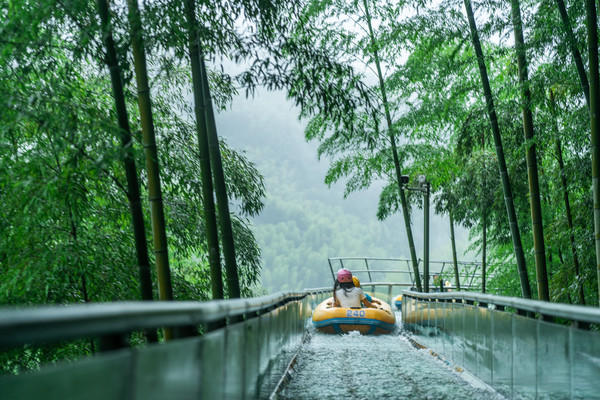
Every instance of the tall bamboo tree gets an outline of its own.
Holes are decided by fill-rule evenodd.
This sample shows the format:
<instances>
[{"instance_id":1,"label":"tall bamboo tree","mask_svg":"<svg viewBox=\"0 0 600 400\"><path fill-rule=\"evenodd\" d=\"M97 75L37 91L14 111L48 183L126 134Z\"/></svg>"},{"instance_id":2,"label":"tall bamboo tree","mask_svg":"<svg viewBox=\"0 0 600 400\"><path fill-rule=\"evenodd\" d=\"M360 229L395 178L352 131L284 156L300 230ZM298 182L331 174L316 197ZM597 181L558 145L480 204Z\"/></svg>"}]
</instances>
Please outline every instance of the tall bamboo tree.
<instances>
[{"instance_id":1,"label":"tall bamboo tree","mask_svg":"<svg viewBox=\"0 0 600 400\"><path fill-rule=\"evenodd\" d=\"M363 0L363 4L365 8L365 13L371 45L371 51L373 55L376 67L377 75L382 98L389 137L391 145L395 172L400 196L403 215L411 257L416 286L418 291L422 291L422 288L412 230L410 218L410 212L404 189L401 182L401 172L395 134L390 112L388 99L381 68L377 41L372 26L371 17L369 11L367 0ZM428 277L423 278L428 280Z\"/></svg>"},{"instance_id":2,"label":"tall bamboo tree","mask_svg":"<svg viewBox=\"0 0 600 400\"><path fill-rule=\"evenodd\" d=\"M577 290L580 304L585 304L585 300L583 284L580 274L580 267L574 239L573 224L566 178L562 154L562 147L560 139L558 136L558 126L555 126L557 137L555 141L555 147L559 163L559 167L567 220L569 228L569 235L574 266ZM563 26L577 71L582 91L585 97L588 108L590 108L590 88L588 79L580 52L573 32L565 5L564 0L556 0L557 5ZM553 91L550 91L551 102L550 106L555 124L556 124L556 106Z\"/></svg>"},{"instance_id":3,"label":"tall bamboo tree","mask_svg":"<svg viewBox=\"0 0 600 400\"><path fill-rule=\"evenodd\" d=\"M127 0L131 33L132 48L137 86L138 101L142 130L143 146L145 154L145 161L148 178L148 192L151 209L151 215L155 260L158 278L159 300L173 300L173 293L171 279L163 204L160 177L160 170L158 158L148 79L147 67L140 13L137 0Z\"/></svg>"},{"instance_id":4,"label":"tall bamboo tree","mask_svg":"<svg viewBox=\"0 0 600 400\"><path fill-rule=\"evenodd\" d=\"M210 266L212 295L213 299L223 299L223 287L217 225L213 193L211 166L209 150L206 114L206 104L204 100L202 85L201 58L197 20L196 20L194 0L185 0L184 9L186 16L190 61L191 65L194 105L201 171L204 219Z\"/></svg>"},{"instance_id":5,"label":"tall bamboo tree","mask_svg":"<svg viewBox=\"0 0 600 400\"><path fill-rule=\"evenodd\" d=\"M147 244L145 234L144 220L141 205L140 192L137 172L133 156L132 141L125 101L121 72L118 62L112 31L107 0L97 0L98 9L101 22L102 34L106 52L106 63L109 69L118 122L121 144L125 153L123 159L127 182L127 192L133 225L142 296L142 300L152 300L152 287Z\"/></svg>"},{"instance_id":6,"label":"tall bamboo tree","mask_svg":"<svg viewBox=\"0 0 600 400\"><path fill-rule=\"evenodd\" d=\"M585 299L582 281L580 275L580 270L579 259L576 248L574 236L573 221L569 197L569 193L568 188L562 153L562 146L559 134L557 120L556 105L553 91L551 89L550 94L550 103L551 111L555 127L556 136L555 143L556 156L558 161L561 181L561 185L563 192L563 198L565 206L565 211L569 232L569 238L571 247L571 251L573 259L574 268L577 290L580 304L585 304Z\"/></svg>"},{"instance_id":7,"label":"tall bamboo tree","mask_svg":"<svg viewBox=\"0 0 600 400\"><path fill-rule=\"evenodd\" d=\"M564 0L556 0L557 6L561 19L561 20L573 58L577 71L580 83L589 108L590 101L589 88L589 84L586 73L581 54L577 45L565 5Z\"/></svg>"},{"instance_id":8,"label":"tall bamboo tree","mask_svg":"<svg viewBox=\"0 0 600 400\"><path fill-rule=\"evenodd\" d=\"M519 0L511 0L512 19L520 87L523 128L526 146L526 159L528 175L530 204L537 280L538 296L540 300L549 301L549 294L542 215L538 174L536 148L534 141L534 135L533 116L531 110L531 95L529 85L528 72Z\"/></svg>"},{"instance_id":9,"label":"tall bamboo tree","mask_svg":"<svg viewBox=\"0 0 600 400\"><path fill-rule=\"evenodd\" d=\"M469 22L472 42L476 55L480 73L484 95L486 100L487 110L491 125L497 156L500 176L502 181L505 202L510 226L513 245L521 287L522 296L526 298L531 298L531 291L521 241L519 228L513 201L512 191L505 160L500 131L498 123L487 71L471 4L471 0L464 0L464 4Z\"/></svg>"},{"instance_id":10,"label":"tall bamboo tree","mask_svg":"<svg viewBox=\"0 0 600 400\"><path fill-rule=\"evenodd\" d=\"M482 248L481 253L482 261L482 293L486 293L486 286L487 264L487 258L486 260L487 254L487 213L485 209L482 212Z\"/></svg>"},{"instance_id":11,"label":"tall bamboo tree","mask_svg":"<svg viewBox=\"0 0 600 400\"><path fill-rule=\"evenodd\" d=\"M223 170L221 154L209 86L208 83L208 77L203 57L200 53L200 61L203 95L203 99L205 106L205 110L210 158L218 210L217 216L219 221L221 235L221 241L225 262L226 276L229 298L240 298L240 288L235 249L234 239L229 208L229 201L227 193L227 189Z\"/></svg>"},{"instance_id":12,"label":"tall bamboo tree","mask_svg":"<svg viewBox=\"0 0 600 400\"><path fill-rule=\"evenodd\" d=\"M486 185L486 166L485 147L486 143L485 138L485 131L482 130L481 139L481 146L483 154L482 161L482 172L481 189L482 197L481 201L482 205L481 210L482 239L481 255L482 259L482 293L486 292L487 255L487 219L488 213L486 201L487 188Z\"/></svg>"},{"instance_id":13,"label":"tall bamboo tree","mask_svg":"<svg viewBox=\"0 0 600 400\"><path fill-rule=\"evenodd\" d=\"M600 130L598 125L600 116L600 83L598 67L598 42L596 5L594 0L586 0L586 20L588 39L588 50L590 86L589 99L590 97L590 118L592 165L592 183L594 215L595 246L596 256L596 263L598 287L598 295L600 301L600 181Z\"/></svg>"}]
</instances>

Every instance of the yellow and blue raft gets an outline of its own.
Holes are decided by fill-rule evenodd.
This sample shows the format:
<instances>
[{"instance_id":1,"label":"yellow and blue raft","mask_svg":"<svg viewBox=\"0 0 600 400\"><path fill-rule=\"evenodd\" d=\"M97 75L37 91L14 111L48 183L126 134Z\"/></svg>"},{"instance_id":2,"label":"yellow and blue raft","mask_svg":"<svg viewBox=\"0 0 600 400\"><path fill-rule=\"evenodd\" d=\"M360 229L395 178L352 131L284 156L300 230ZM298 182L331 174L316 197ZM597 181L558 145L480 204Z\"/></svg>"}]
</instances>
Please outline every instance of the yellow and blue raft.
<instances>
[{"instance_id":1,"label":"yellow and blue raft","mask_svg":"<svg viewBox=\"0 0 600 400\"><path fill-rule=\"evenodd\" d=\"M395 328L395 315L392 311L390 305L383 301L374 308L355 308L333 307L333 298L330 297L318 305L314 312L312 317L313 325L320 331L326 333L346 333L352 331L358 331L362 334L386 334L392 332Z\"/></svg>"},{"instance_id":2,"label":"yellow and blue raft","mask_svg":"<svg viewBox=\"0 0 600 400\"><path fill-rule=\"evenodd\" d=\"M395 297L394 298L392 302L396 308L397 310L401 311L402 307L402 300L403 296L404 295L400 294Z\"/></svg>"}]
</instances>

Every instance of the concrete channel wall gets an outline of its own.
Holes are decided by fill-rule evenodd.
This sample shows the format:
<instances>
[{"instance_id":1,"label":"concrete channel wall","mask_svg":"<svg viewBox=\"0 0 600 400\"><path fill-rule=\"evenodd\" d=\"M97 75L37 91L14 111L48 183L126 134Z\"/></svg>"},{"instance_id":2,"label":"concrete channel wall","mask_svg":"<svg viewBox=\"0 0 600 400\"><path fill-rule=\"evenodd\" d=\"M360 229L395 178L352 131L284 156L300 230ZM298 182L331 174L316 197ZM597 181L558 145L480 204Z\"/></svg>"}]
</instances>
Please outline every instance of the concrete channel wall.
<instances>
[{"instance_id":1,"label":"concrete channel wall","mask_svg":"<svg viewBox=\"0 0 600 400\"><path fill-rule=\"evenodd\" d=\"M164 305L140 304L124 304L119 312L119 304L103 305L87 309L91 315L86 315L86 309L77 306L19 310L0 310L0 345L6 348L20 343L39 342L60 338L61 334L71 338L93 336L95 332L107 334L114 330L124 332L148 324L161 324L157 314L170 319L167 325L194 324L216 318L243 318L242 322L234 322L200 336L181 338L164 343L107 351L81 360L42 367L39 371L0 377L0 399L90 400L211 399L250 399L267 397L277 382L294 352L302 342L306 322L316 304L331 294L329 289L246 299L191 304L187 308L181 303L165 304L166 310L156 310ZM113 328L101 328L111 324ZM136 324L136 318L143 322Z\"/></svg>"},{"instance_id":2,"label":"concrete channel wall","mask_svg":"<svg viewBox=\"0 0 600 400\"><path fill-rule=\"evenodd\" d=\"M508 398L523 399L600 399L600 334L593 325L600 322L600 312L599 308L551 304L537 301L469 293L454 293L432 294L406 292L403 297L402 312L403 327L411 332L416 341L438 353L441 357L467 370Z\"/></svg>"}]
</instances>

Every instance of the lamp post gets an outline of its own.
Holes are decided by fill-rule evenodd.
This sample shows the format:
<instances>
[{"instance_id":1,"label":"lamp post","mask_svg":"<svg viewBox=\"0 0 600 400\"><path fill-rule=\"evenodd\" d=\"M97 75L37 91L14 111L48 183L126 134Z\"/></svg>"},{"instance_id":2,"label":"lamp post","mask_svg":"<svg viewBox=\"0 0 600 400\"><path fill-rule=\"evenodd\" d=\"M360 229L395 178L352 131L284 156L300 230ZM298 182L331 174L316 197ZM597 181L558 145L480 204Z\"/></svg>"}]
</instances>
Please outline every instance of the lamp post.
<instances>
[{"instance_id":1,"label":"lamp post","mask_svg":"<svg viewBox=\"0 0 600 400\"><path fill-rule=\"evenodd\" d=\"M423 209L424 207L424 275L425 279L424 286L424 290L427 294L429 291L429 215L430 183L426 179L426 175L420 175L418 178L419 185L420 184L425 195Z\"/></svg>"},{"instance_id":2,"label":"lamp post","mask_svg":"<svg viewBox=\"0 0 600 400\"><path fill-rule=\"evenodd\" d=\"M408 190L417 191L424 193L423 207L424 211L424 256L423 275L424 284L423 289L425 293L429 292L429 214L430 184L427 180L425 175L419 175L417 179L419 186L417 187L404 187ZM405 186L409 181L409 176L403 175L401 181Z\"/></svg>"}]
</instances>

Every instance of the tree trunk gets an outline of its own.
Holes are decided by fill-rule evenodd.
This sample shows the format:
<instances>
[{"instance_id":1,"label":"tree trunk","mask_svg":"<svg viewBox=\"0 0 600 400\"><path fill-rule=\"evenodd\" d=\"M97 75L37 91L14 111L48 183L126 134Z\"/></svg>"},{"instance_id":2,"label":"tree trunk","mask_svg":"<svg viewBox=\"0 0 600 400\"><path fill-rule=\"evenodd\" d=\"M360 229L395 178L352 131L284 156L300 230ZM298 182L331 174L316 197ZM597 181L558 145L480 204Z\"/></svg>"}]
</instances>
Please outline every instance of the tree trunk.
<instances>
[{"instance_id":1,"label":"tree trunk","mask_svg":"<svg viewBox=\"0 0 600 400\"><path fill-rule=\"evenodd\" d=\"M406 231L408 240L415 281L418 292L422 291L422 288L414 242L412 232L410 217L408 206L404 189L401 183L401 173L399 160L395 137L390 113L388 100L380 64L378 48L372 27L371 18L368 7L367 0L363 0L372 48L378 76L379 83L385 114L391 144L396 177L398 185Z\"/></svg>"},{"instance_id":2,"label":"tree trunk","mask_svg":"<svg viewBox=\"0 0 600 400\"><path fill-rule=\"evenodd\" d=\"M486 262L487 238L487 216L484 210L482 218L482 293L486 293L486 280L487 266Z\"/></svg>"},{"instance_id":3,"label":"tree trunk","mask_svg":"<svg viewBox=\"0 0 600 400\"><path fill-rule=\"evenodd\" d=\"M599 300L600 298L600 184L599 180L600 176L600 131L598 125L598 120L600 112L600 106L599 97L600 87L598 65L598 44L597 23L596 6L594 0L586 0L586 21L588 37L588 51L590 82L590 114L592 166L592 181L594 212L594 223L597 277Z\"/></svg>"},{"instance_id":4,"label":"tree trunk","mask_svg":"<svg viewBox=\"0 0 600 400\"><path fill-rule=\"evenodd\" d=\"M565 5L564 0L556 0L564 30L567 36L567 40L575 63L580 82L588 107L590 103L589 92L589 85L581 54L578 48Z\"/></svg>"},{"instance_id":5,"label":"tree trunk","mask_svg":"<svg viewBox=\"0 0 600 400\"><path fill-rule=\"evenodd\" d=\"M450 226L450 232L452 251L453 263L456 287L459 292L461 290L460 286L459 269L458 270L457 256L454 229L454 222L452 212L450 209L448 213L449 214Z\"/></svg>"},{"instance_id":6,"label":"tree trunk","mask_svg":"<svg viewBox=\"0 0 600 400\"><path fill-rule=\"evenodd\" d=\"M560 246L558 249L558 255L560 263L563 267L565 267L564 262L564 260ZM567 271L564 275L565 276L564 283L563 283L565 288L568 288L568 284L569 279ZM573 303L568 289L566 291L567 300L569 304Z\"/></svg>"},{"instance_id":7,"label":"tree trunk","mask_svg":"<svg viewBox=\"0 0 600 400\"><path fill-rule=\"evenodd\" d=\"M481 273L482 293L486 293L486 271L487 267L486 260L487 252L486 254L487 246L487 206L486 197L487 193L486 186L486 174L485 151L485 130L482 130L481 140L482 148L482 172L481 191L482 195L481 208L482 216L481 214L482 232L482 271Z\"/></svg>"},{"instance_id":8,"label":"tree trunk","mask_svg":"<svg viewBox=\"0 0 600 400\"><path fill-rule=\"evenodd\" d=\"M86 276L84 272L82 272L81 275L81 289L84 299L85 304L90 302L90 300L87 289L87 283ZM89 339L90 350L91 354L95 354L96 352L95 343L93 338ZM152 340L157 343L157 338L156 340Z\"/></svg>"},{"instance_id":9,"label":"tree trunk","mask_svg":"<svg viewBox=\"0 0 600 400\"><path fill-rule=\"evenodd\" d=\"M213 191L206 119L206 106L202 93L202 76L201 72L199 40L196 21L194 0L186 0L184 4L188 26L189 44L189 52L191 65L194 101L194 105L200 160L204 217L211 275L211 286L213 299L223 299L223 287L217 227Z\"/></svg>"},{"instance_id":10,"label":"tree trunk","mask_svg":"<svg viewBox=\"0 0 600 400\"><path fill-rule=\"evenodd\" d=\"M81 292L83 299L85 303L90 303L90 298L88 292L87 281L85 272L81 265L81 260L77 251L76 259L75 265L79 270L81 282ZM77 226L73 215L72 208L69 201L67 199L67 205L70 225L71 229L70 232L70 236L76 251L78 242L77 235ZM90 349L90 353L93 354L96 352L94 340L93 338L89 338ZM57 159L57 163L60 172L60 165L58 162L58 156Z\"/></svg>"},{"instance_id":11,"label":"tree trunk","mask_svg":"<svg viewBox=\"0 0 600 400\"><path fill-rule=\"evenodd\" d=\"M203 57L200 54L200 61L203 89L204 100L206 107L206 118L210 158L213 177L218 210L218 217L222 238L222 244L225 263L227 286L229 294L229 298L238 298L241 296L236 258L235 246L230 214L229 207L229 202L223 169L220 149L214 114L208 81L208 76Z\"/></svg>"},{"instance_id":12,"label":"tree trunk","mask_svg":"<svg viewBox=\"0 0 600 400\"><path fill-rule=\"evenodd\" d=\"M141 205L139 185L135 162L133 158L132 139L125 102L120 70L117 59L114 41L113 39L109 14L108 0L97 0L98 9L103 33L103 39L106 50L106 63L110 71L111 83L118 121L121 144L125 152L124 164L127 182L127 191L134 232L141 289L142 300L152 300L152 287L147 244L145 233L144 220Z\"/></svg>"},{"instance_id":13,"label":"tree trunk","mask_svg":"<svg viewBox=\"0 0 600 400\"><path fill-rule=\"evenodd\" d=\"M568 188L562 153L562 148L559 133L558 125L556 119L556 106L553 91L550 91L550 96L552 113L555 125L556 137L555 144L555 148L558 161L561 180L561 184L563 191L563 197L565 206L565 210L569 231L569 236L574 267L576 283L580 304L585 304L585 300L582 281L580 278L580 268L576 246L574 237L573 222L570 204Z\"/></svg>"},{"instance_id":14,"label":"tree trunk","mask_svg":"<svg viewBox=\"0 0 600 400\"><path fill-rule=\"evenodd\" d=\"M138 89L138 103L142 128L143 145L145 156L145 163L148 176L148 192L151 209L151 215L155 261L158 279L159 300L173 300L173 295L169 262L166 231L163 206L158 158L151 104L150 91L149 87L146 60L139 8L136 0L128 0L129 20L131 32L132 48L136 80Z\"/></svg>"},{"instance_id":15,"label":"tree trunk","mask_svg":"<svg viewBox=\"0 0 600 400\"><path fill-rule=\"evenodd\" d=\"M531 292L524 255L523 252L518 224L514 207L512 192L505 160L499 127L498 124L486 67L476 26L470 0L464 0L464 4L466 10L470 28L472 41L475 51L482 81L482 85L486 101L488 114L490 121L498 160L500 176L502 182L505 202L510 226L513 245L522 292L523 298L531 298Z\"/></svg>"},{"instance_id":16,"label":"tree trunk","mask_svg":"<svg viewBox=\"0 0 600 400\"><path fill-rule=\"evenodd\" d=\"M514 30L515 50L517 58L518 72L520 85L523 128L526 146L526 158L528 174L531 214L538 293L538 299L549 302L549 294L542 215L538 174L536 150L534 142L534 133L533 118L531 110L531 97L528 79L528 74L524 39L522 29L522 23L519 0L511 0L512 18Z\"/></svg>"}]
</instances>

